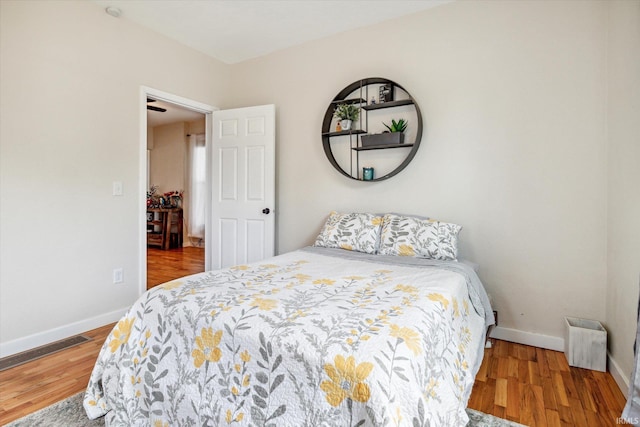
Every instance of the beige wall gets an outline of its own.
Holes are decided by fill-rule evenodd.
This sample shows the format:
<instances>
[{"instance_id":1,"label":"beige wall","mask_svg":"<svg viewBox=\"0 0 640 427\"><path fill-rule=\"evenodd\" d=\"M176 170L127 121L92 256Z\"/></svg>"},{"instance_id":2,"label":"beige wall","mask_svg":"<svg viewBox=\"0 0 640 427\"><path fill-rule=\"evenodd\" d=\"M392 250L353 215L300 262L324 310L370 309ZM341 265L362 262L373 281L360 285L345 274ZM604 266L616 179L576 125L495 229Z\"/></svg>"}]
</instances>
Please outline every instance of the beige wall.
<instances>
[{"instance_id":1,"label":"beige wall","mask_svg":"<svg viewBox=\"0 0 640 427\"><path fill-rule=\"evenodd\" d=\"M191 134L205 134L206 130L206 121L203 117L203 119L187 122L188 133Z\"/></svg>"},{"instance_id":2,"label":"beige wall","mask_svg":"<svg viewBox=\"0 0 640 427\"><path fill-rule=\"evenodd\" d=\"M149 172L150 185L158 185L158 193L163 193L176 190L179 191L185 189L187 185L186 180L186 167L187 145L186 138L187 132L187 122L178 122L154 127L154 145L150 155L150 168Z\"/></svg>"},{"instance_id":3,"label":"beige wall","mask_svg":"<svg viewBox=\"0 0 640 427\"><path fill-rule=\"evenodd\" d=\"M640 2L623 0L610 2L608 45L608 143L608 168L609 172L608 199L608 256L607 261L608 275L606 324L609 332L609 347L611 354L625 375L630 375L633 365L633 346L635 337L640 274Z\"/></svg>"},{"instance_id":4,"label":"beige wall","mask_svg":"<svg viewBox=\"0 0 640 427\"><path fill-rule=\"evenodd\" d=\"M140 145L140 86L144 85L218 107L225 96L229 70L226 65L121 18L116 20L90 1L4 1L0 3L0 163L0 341L2 351L86 330L88 325L107 324L129 306L138 295L140 270L138 248L142 233L139 227L139 200L141 152ZM124 284L112 284L112 269L124 267ZM113 181L123 182L124 195L118 198L111 195Z\"/></svg>"},{"instance_id":5,"label":"beige wall","mask_svg":"<svg viewBox=\"0 0 640 427\"><path fill-rule=\"evenodd\" d=\"M233 66L226 66L122 19L113 19L90 2L55 2L1 1L0 6L0 144L0 237L0 344L86 320L105 319L130 305L137 293L138 262L136 189L139 185L139 86L145 85L223 108L272 103L277 104L277 140L278 253L311 244L329 210L394 211L423 214L462 224L461 255L482 264L480 274L500 311L501 326L555 343L562 334L562 316L569 315L604 320L610 333L612 354L626 376L631 370L638 274L638 62L638 2L512 1L456 2L386 23L310 43ZM420 151L408 168L391 180L377 183L351 182L337 173L325 158L319 137L322 117L329 101L343 87L359 78L377 76L393 79L408 89L421 106L426 126ZM111 269L125 267L125 285L111 285ZM125 196L111 197L111 183L123 180Z\"/></svg>"},{"instance_id":6,"label":"beige wall","mask_svg":"<svg viewBox=\"0 0 640 427\"><path fill-rule=\"evenodd\" d=\"M154 128L150 126L147 126L147 148L148 150L152 150L153 149L154 139L154 132L153 130Z\"/></svg>"},{"instance_id":7,"label":"beige wall","mask_svg":"<svg viewBox=\"0 0 640 427\"><path fill-rule=\"evenodd\" d=\"M499 311L502 327L553 337L546 344L561 345L564 315L605 320L606 272L606 81L606 3L565 1L493 1L489 2L455 2L428 11L310 43L238 65L232 73L239 96L234 101L237 106L272 102L277 105L278 145L278 252L285 252L311 243L330 209L345 211L397 211L427 215L463 225L460 254L481 264L480 274ZM395 178L377 183L352 182L338 174L328 162L321 147L321 120L331 98L346 85L362 77L384 76L404 86L419 103L426 123L422 144L413 162Z\"/></svg>"}]
</instances>

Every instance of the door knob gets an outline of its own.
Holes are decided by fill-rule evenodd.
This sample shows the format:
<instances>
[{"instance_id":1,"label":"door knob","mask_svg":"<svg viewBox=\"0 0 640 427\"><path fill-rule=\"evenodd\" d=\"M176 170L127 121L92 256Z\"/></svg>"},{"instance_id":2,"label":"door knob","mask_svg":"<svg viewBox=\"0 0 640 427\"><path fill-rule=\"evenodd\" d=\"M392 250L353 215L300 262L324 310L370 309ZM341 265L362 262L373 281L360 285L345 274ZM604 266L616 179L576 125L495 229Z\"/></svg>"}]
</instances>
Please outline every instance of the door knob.
<instances>
[{"instance_id":1,"label":"door knob","mask_svg":"<svg viewBox=\"0 0 640 427\"><path fill-rule=\"evenodd\" d=\"M268 208L264 208L262 211L263 214L268 214L270 213L270 209Z\"/></svg>"}]
</instances>

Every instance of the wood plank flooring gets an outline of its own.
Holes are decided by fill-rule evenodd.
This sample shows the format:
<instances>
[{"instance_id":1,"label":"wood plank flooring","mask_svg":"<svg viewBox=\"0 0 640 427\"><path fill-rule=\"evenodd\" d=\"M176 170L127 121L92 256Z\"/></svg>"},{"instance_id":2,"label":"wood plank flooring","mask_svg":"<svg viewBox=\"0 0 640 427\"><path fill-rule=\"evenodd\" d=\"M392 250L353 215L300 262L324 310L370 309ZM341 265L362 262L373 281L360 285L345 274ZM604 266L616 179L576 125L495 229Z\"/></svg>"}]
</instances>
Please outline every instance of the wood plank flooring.
<instances>
[{"instance_id":1,"label":"wood plank flooring","mask_svg":"<svg viewBox=\"0 0 640 427\"><path fill-rule=\"evenodd\" d=\"M502 341L494 340L494 347L485 351L484 360L476 379L468 407L533 427L546 426L585 427L616 426L625 403L625 398L610 374L569 367L563 353ZM108 325L87 333L94 341L0 373L0 426L84 390L101 344L109 334L114 325Z\"/></svg>"},{"instance_id":2,"label":"wood plank flooring","mask_svg":"<svg viewBox=\"0 0 640 427\"><path fill-rule=\"evenodd\" d=\"M493 347L485 350L483 363L476 377L468 407L534 427L543 426L583 427L616 426L625 402L625 398L610 374L569 367L563 353L493 339ZM84 390L88 382L89 376L102 344L113 328L113 324L84 333L94 340L0 373L0 426ZM198 272L197 262L189 258L196 257L195 247L169 251L149 250L149 287L188 274ZM185 271L180 273L164 267L172 263ZM185 261L180 261L181 254L185 257Z\"/></svg>"},{"instance_id":3,"label":"wood plank flooring","mask_svg":"<svg viewBox=\"0 0 640 427\"><path fill-rule=\"evenodd\" d=\"M625 405L626 399L610 373L570 367L564 353L503 341L493 340L493 347L485 350L483 362L475 380L473 391L468 406L474 409L529 426L584 426L603 427L620 425L619 418Z\"/></svg>"},{"instance_id":4,"label":"wood plank flooring","mask_svg":"<svg viewBox=\"0 0 640 427\"><path fill-rule=\"evenodd\" d=\"M83 334L93 339L73 347L4 371L0 373L0 425L4 425L16 419L36 411L84 390L87 385L94 364L101 347L114 325L110 324Z\"/></svg>"},{"instance_id":5,"label":"wood plank flooring","mask_svg":"<svg viewBox=\"0 0 640 427\"><path fill-rule=\"evenodd\" d=\"M157 285L177 278L205 271L204 270L204 248L188 247L166 250L148 247L147 252L147 290Z\"/></svg>"},{"instance_id":6,"label":"wood plank flooring","mask_svg":"<svg viewBox=\"0 0 640 427\"><path fill-rule=\"evenodd\" d=\"M92 369L101 347L115 324L110 324L83 334L93 339L93 340L28 363L0 372L0 425L4 425L18 418L22 417L82 391L86 388ZM147 287L151 288L156 285L187 275L204 271L204 248L186 247L168 250L148 248L147 257Z\"/></svg>"}]
</instances>

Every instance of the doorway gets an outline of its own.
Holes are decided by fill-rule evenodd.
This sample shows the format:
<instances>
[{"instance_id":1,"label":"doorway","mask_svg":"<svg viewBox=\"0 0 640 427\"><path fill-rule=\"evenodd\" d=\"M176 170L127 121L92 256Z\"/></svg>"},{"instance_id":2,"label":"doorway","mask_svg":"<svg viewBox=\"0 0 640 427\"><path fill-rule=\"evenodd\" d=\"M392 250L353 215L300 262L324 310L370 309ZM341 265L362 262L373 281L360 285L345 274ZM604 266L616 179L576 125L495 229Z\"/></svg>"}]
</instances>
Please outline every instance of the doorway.
<instances>
[{"instance_id":1,"label":"doorway","mask_svg":"<svg viewBox=\"0 0 640 427\"><path fill-rule=\"evenodd\" d=\"M140 245L141 258L140 293L154 286L174 279L205 270L207 240L205 236L204 221L210 188L206 172L210 167L209 156L211 136L211 114L215 108L198 102L146 87L141 87L141 151L140 180L141 184L140 195L143 222ZM191 179L195 172L199 173L200 180Z\"/></svg>"}]
</instances>

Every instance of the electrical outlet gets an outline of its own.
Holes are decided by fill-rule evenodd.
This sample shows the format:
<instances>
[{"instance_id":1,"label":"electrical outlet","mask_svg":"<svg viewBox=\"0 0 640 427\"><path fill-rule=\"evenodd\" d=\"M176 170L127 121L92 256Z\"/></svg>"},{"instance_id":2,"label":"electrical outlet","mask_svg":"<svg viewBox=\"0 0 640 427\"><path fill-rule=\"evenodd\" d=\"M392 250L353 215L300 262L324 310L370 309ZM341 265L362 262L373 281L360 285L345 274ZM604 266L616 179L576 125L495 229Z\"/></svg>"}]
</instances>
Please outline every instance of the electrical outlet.
<instances>
[{"instance_id":1,"label":"electrical outlet","mask_svg":"<svg viewBox=\"0 0 640 427\"><path fill-rule=\"evenodd\" d=\"M121 268L117 268L113 270L113 282L114 284L118 284L123 282L123 269Z\"/></svg>"},{"instance_id":2,"label":"electrical outlet","mask_svg":"<svg viewBox=\"0 0 640 427\"><path fill-rule=\"evenodd\" d=\"M495 326L498 326L498 312L497 310L493 310L493 312L495 320Z\"/></svg>"}]
</instances>

